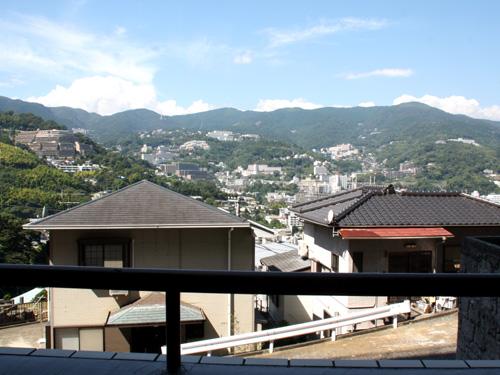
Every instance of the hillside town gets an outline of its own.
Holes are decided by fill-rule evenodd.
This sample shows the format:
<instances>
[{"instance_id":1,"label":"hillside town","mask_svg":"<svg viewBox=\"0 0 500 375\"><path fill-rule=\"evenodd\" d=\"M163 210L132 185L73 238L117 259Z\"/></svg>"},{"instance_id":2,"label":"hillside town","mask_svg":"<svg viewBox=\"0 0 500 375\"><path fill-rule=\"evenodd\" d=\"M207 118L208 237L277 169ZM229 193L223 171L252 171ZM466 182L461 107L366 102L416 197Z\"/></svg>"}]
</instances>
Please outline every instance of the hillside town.
<instances>
[{"instance_id":1,"label":"hillside town","mask_svg":"<svg viewBox=\"0 0 500 375\"><path fill-rule=\"evenodd\" d=\"M499 375L500 363L500 48L493 48L500 31L500 1L478 0L470 2L325 1L116 1L3 1L0 19L0 355L0 375L163 375Z\"/></svg>"}]
</instances>

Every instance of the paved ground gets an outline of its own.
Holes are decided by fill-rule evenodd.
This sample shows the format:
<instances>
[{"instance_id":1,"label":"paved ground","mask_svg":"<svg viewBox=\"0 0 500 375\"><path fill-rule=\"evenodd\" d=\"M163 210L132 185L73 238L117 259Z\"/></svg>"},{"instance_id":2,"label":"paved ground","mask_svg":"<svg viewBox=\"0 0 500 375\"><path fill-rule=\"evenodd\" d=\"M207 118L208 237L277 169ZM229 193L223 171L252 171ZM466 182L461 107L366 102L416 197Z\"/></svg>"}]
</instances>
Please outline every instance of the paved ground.
<instances>
[{"instance_id":1,"label":"paved ground","mask_svg":"<svg viewBox=\"0 0 500 375\"><path fill-rule=\"evenodd\" d=\"M39 345L38 340L45 337L45 323L34 323L14 327L6 328L0 328L0 347L17 347L38 348L45 347L45 345Z\"/></svg>"},{"instance_id":2,"label":"paved ground","mask_svg":"<svg viewBox=\"0 0 500 375\"><path fill-rule=\"evenodd\" d=\"M300 358L359 359L385 359L408 358L437 358L442 359L455 357L457 337L457 313L430 319L424 320L401 326L397 329L387 329L365 334L344 338L340 338L335 342L330 341L283 350L278 350L271 354L267 353L258 355L260 357L289 358L287 359Z\"/></svg>"}]
</instances>

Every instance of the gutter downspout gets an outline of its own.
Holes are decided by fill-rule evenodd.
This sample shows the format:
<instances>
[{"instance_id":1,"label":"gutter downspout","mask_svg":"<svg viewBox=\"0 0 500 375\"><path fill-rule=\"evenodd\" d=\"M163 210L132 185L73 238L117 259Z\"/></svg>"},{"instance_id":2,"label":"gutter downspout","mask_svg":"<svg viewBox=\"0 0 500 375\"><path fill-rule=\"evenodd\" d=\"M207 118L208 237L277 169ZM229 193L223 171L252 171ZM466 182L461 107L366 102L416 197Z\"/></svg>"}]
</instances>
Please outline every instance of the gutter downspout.
<instances>
[{"instance_id":1,"label":"gutter downspout","mask_svg":"<svg viewBox=\"0 0 500 375\"><path fill-rule=\"evenodd\" d=\"M227 329L227 335L230 336L233 334L233 320L232 322L233 314L233 295L228 293L227 308L227 320L228 324ZM227 247L227 259L228 261L227 270L230 271L232 270L232 232L235 230L232 226L228 231L227 242L228 240Z\"/></svg>"}]
</instances>

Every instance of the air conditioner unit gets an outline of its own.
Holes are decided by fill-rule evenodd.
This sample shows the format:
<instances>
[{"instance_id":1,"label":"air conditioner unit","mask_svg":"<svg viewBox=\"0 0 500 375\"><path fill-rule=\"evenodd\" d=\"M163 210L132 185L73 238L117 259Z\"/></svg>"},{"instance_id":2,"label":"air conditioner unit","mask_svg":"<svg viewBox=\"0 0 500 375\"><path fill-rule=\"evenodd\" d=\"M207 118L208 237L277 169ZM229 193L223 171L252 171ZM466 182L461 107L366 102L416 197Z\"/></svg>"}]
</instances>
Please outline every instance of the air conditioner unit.
<instances>
[{"instance_id":1,"label":"air conditioner unit","mask_svg":"<svg viewBox=\"0 0 500 375\"><path fill-rule=\"evenodd\" d=\"M112 296L127 296L129 292L128 290L109 290L109 295Z\"/></svg>"},{"instance_id":2,"label":"air conditioner unit","mask_svg":"<svg viewBox=\"0 0 500 375\"><path fill-rule=\"evenodd\" d=\"M309 250L307 245L304 240L299 240L298 243L298 255L303 258L306 259L309 257Z\"/></svg>"}]
</instances>

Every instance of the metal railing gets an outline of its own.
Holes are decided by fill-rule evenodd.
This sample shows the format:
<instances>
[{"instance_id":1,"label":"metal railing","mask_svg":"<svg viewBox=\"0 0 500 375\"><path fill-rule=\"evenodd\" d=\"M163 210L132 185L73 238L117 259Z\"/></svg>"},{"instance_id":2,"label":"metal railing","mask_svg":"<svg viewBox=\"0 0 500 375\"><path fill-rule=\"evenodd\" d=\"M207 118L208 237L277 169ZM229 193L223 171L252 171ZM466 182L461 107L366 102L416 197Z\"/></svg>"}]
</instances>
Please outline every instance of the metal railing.
<instances>
[{"instance_id":1,"label":"metal railing","mask_svg":"<svg viewBox=\"0 0 500 375\"><path fill-rule=\"evenodd\" d=\"M16 265L0 264L0 285L10 286L14 283L18 286L43 286L89 289L122 289L166 292L167 351L167 371L173 374L180 369L181 360L180 355L180 292L256 294L345 295L367 296L386 295L440 295L482 297L500 297L500 274L488 273L472 274L421 274L331 273L294 273L238 271L210 271L154 269L87 267L69 266Z\"/></svg>"},{"instance_id":2,"label":"metal railing","mask_svg":"<svg viewBox=\"0 0 500 375\"><path fill-rule=\"evenodd\" d=\"M336 337L336 329L347 326L355 325L364 322L392 317L393 319L393 328L397 328L397 316L401 314L406 314L411 312L410 301L407 300L401 303L368 309L342 316L318 320L265 330L199 341L181 344L181 355L207 352L210 353L215 350L266 342L269 342L269 352L272 353L274 348L274 341L281 339L305 335L316 332L323 331L332 330L332 342Z\"/></svg>"}]
</instances>

